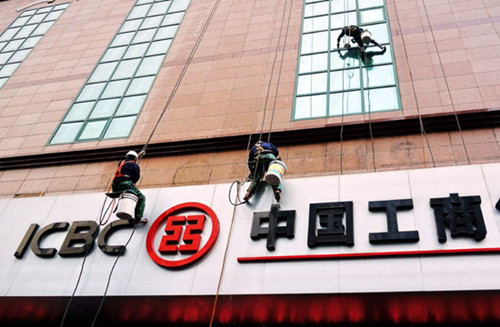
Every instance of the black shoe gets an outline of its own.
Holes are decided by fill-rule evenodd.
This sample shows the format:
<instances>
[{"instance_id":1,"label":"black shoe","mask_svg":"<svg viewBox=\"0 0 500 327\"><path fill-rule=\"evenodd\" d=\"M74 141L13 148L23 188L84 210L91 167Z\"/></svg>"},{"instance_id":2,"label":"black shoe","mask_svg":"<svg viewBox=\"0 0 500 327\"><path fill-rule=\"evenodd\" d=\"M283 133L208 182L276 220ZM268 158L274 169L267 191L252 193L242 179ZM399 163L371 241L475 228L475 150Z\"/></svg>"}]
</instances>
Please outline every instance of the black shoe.
<instances>
[{"instance_id":1,"label":"black shoe","mask_svg":"<svg viewBox=\"0 0 500 327\"><path fill-rule=\"evenodd\" d=\"M278 190L276 190L274 191L275 199L279 202L281 197L280 196L280 192L282 191Z\"/></svg>"},{"instance_id":2,"label":"black shoe","mask_svg":"<svg viewBox=\"0 0 500 327\"><path fill-rule=\"evenodd\" d=\"M248 191L244 197L243 199L245 202L249 200L253 195L253 193L249 191Z\"/></svg>"}]
</instances>

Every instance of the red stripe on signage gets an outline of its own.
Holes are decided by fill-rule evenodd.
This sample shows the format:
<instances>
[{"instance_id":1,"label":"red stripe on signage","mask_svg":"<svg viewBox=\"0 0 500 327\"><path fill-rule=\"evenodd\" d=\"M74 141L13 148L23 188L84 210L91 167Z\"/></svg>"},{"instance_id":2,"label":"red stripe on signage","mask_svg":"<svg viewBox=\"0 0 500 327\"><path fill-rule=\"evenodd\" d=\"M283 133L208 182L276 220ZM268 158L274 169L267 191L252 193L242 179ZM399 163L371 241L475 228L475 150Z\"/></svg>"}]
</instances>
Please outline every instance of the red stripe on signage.
<instances>
[{"instance_id":1,"label":"red stripe on signage","mask_svg":"<svg viewBox=\"0 0 500 327\"><path fill-rule=\"evenodd\" d=\"M274 262L289 261L300 261L323 260L333 260L366 258L395 257L416 257L454 255L479 254L491 254L500 253L500 248L477 248L473 249L460 249L438 250L406 251L379 252L357 253L327 254L297 255L266 256L260 257L239 257L237 262L244 263Z\"/></svg>"}]
</instances>

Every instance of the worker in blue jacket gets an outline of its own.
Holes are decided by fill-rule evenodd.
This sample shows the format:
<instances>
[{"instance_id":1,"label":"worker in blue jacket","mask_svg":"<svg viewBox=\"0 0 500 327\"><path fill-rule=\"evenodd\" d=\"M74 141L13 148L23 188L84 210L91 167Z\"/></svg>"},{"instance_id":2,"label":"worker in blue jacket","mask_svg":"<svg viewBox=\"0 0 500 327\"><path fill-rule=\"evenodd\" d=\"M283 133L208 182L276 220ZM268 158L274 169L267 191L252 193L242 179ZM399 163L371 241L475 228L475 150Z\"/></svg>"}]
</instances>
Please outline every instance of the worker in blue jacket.
<instances>
[{"instance_id":1,"label":"worker in blue jacket","mask_svg":"<svg viewBox=\"0 0 500 327\"><path fill-rule=\"evenodd\" d=\"M142 217L145 209L145 203L146 199L143 193L135 185L140 178L140 168L137 163L139 156L136 151L129 151L126 155L125 160L120 161L117 169L115 172L112 184L112 192L119 192L130 191L138 197L138 201L135 210L135 224L146 224L148 221Z\"/></svg>"},{"instance_id":2,"label":"worker in blue jacket","mask_svg":"<svg viewBox=\"0 0 500 327\"><path fill-rule=\"evenodd\" d=\"M271 162L275 160L280 160L278 148L269 142L257 141L249 151L248 166L250 173L248 179L252 181L243 200L248 201L253 196L261 182L261 181L268 169ZM272 186L275 197L278 202L280 200L281 184L276 186Z\"/></svg>"}]
</instances>

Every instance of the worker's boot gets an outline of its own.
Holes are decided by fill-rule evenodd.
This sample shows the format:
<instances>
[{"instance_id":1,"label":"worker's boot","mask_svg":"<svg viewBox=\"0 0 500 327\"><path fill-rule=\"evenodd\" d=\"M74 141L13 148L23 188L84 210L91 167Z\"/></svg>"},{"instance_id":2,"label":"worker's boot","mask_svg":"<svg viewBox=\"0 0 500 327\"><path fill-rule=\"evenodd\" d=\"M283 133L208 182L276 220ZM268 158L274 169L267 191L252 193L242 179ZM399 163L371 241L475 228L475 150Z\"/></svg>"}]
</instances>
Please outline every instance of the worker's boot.
<instances>
[{"instance_id":1,"label":"worker's boot","mask_svg":"<svg viewBox=\"0 0 500 327\"><path fill-rule=\"evenodd\" d=\"M278 190L275 190L274 193L275 199L279 202L281 197L280 196L280 192L282 191Z\"/></svg>"},{"instance_id":2,"label":"worker's boot","mask_svg":"<svg viewBox=\"0 0 500 327\"><path fill-rule=\"evenodd\" d=\"M244 201L248 201L253 195L253 192L249 191L248 190L243 199Z\"/></svg>"}]
</instances>

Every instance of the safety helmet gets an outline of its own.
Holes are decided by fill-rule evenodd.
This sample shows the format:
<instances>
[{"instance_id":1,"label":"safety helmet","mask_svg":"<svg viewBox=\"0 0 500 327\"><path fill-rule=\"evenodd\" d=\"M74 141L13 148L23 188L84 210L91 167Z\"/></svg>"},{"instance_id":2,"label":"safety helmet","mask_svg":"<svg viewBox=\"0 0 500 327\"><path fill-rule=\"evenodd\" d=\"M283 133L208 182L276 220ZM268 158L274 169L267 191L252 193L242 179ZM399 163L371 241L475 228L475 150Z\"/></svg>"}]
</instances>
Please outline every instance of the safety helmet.
<instances>
[{"instance_id":1,"label":"safety helmet","mask_svg":"<svg viewBox=\"0 0 500 327\"><path fill-rule=\"evenodd\" d=\"M126 155L126 157L133 157L137 159L138 159L138 155L136 151L130 150L132 151L128 151Z\"/></svg>"}]
</instances>

